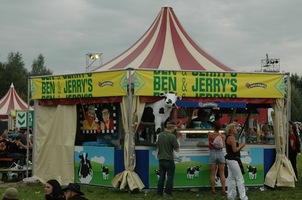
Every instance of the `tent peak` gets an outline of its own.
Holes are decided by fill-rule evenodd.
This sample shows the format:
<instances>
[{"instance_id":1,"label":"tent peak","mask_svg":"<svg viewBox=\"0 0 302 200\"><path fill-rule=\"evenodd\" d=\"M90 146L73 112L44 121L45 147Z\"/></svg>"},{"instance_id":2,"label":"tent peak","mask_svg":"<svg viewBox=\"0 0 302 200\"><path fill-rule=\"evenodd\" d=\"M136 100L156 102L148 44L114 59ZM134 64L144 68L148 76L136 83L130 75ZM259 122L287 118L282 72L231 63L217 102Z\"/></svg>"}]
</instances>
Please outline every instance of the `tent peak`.
<instances>
[{"instance_id":1,"label":"tent peak","mask_svg":"<svg viewBox=\"0 0 302 200\"><path fill-rule=\"evenodd\" d=\"M14 85L12 82L10 87L12 87L10 88L14 87Z\"/></svg>"},{"instance_id":2,"label":"tent peak","mask_svg":"<svg viewBox=\"0 0 302 200\"><path fill-rule=\"evenodd\" d=\"M164 6L165 7L170 7L169 4L170 6L170 1L168 0L166 0Z\"/></svg>"},{"instance_id":3,"label":"tent peak","mask_svg":"<svg viewBox=\"0 0 302 200\"><path fill-rule=\"evenodd\" d=\"M120 69L124 69L130 67L136 69L170 70L197 71L235 71L228 67L210 55L197 44L188 34L182 26L172 8L173 7L161 7L161 8L159 13L149 28L135 43L122 53L106 63L99 66L91 71L103 71Z\"/></svg>"}]
</instances>

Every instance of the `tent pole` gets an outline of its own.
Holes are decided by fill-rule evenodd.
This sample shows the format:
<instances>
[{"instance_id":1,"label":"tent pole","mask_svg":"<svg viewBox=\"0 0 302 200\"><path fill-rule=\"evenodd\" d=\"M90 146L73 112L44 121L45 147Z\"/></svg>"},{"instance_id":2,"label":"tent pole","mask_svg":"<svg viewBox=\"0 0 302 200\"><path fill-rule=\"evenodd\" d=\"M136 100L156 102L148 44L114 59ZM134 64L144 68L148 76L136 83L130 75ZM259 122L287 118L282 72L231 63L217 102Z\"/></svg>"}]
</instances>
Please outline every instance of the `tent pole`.
<instances>
[{"instance_id":1,"label":"tent pole","mask_svg":"<svg viewBox=\"0 0 302 200\"><path fill-rule=\"evenodd\" d=\"M229 124L230 122L231 124L234 120L237 110L237 108L234 108L231 116Z\"/></svg>"},{"instance_id":2,"label":"tent pole","mask_svg":"<svg viewBox=\"0 0 302 200\"><path fill-rule=\"evenodd\" d=\"M26 177L30 176L29 175L29 169L28 171L29 165L28 166L29 161L29 145L30 137L29 132L30 134L29 129L29 125L30 119L29 121L30 117L29 118L30 114L30 78L28 78L28 84L27 101L27 120L26 118L27 122L27 143L26 160Z\"/></svg>"},{"instance_id":3,"label":"tent pole","mask_svg":"<svg viewBox=\"0 0 302 200\"><path fill-rule=\"evenodd\" d=\"M291 119L291 86L289 73L286 73L286 84L288 85L284 87L287 88L285 92L286 97L284 102L286 106L286 119L287 121L282 123L285 125L285 129L283 129L286 133L286 142L285 149L287 158L289 155L288 149L289 141L289 135L288 130L289 132L288 126L289 122Z\"/></svg>"},{"instance_id":4,"label":"tent pole","mask_svg":"<svg viewBox=\"0 0 302 200\"><path fill-rule=\"evenodd\" d=\"M132 92L131 75L131 68L129 68L128 71L128 129L129 133L128 144L127 143L129 151L128 154L128 161L131 162L133 161L130 161L132 152L133 151L132 146L132 135L133 137L131 125L132 125L132 119L131 115L132 109Z\"/></svg>"},{"instance_id":5,"label":"tent pole","mask_svg":"<svg viewBox=\"0 0 302 200\"><path fill-rule=\"evenodd\" d=\"M254 110L252 107L249 111L248 116L247 116L242 128L239 134L239 137L237 138L241 138L243 134L245 129L247 126L248 121L251 115Z\"/></svg>"}]
</instances>

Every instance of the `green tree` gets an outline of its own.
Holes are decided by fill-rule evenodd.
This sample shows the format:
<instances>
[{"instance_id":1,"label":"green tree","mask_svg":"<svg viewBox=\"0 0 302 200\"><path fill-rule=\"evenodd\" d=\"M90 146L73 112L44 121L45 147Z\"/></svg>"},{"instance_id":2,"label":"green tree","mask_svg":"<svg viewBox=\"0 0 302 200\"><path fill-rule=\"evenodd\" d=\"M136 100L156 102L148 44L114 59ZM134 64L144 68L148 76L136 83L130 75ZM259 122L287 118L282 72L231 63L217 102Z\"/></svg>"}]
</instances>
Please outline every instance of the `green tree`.
<instances>
[{"instance_id":1,"label":"green tree","mask_svg":"<svg viewBox=\"0 0 302 200\"><path fill-rule=\"evenodd\" d=\"M302 92L302 87L301 89L302 83L302 78L298 76L298 75L296 72L294 75L293 73L290 77L291 84L295 86L299 91L300 89L301 94Z\"/></svg>"},{"instance_id":2,"label":"green tree","mask_svg":"<svg viewBox=\"0 0 302 200\"><path fill-rule=\"evenodd\" d=\"M3 73L5 68L5 64L1 62L0 63L0 73L1 71L0 76L1 83L0 86L0 100L5 94L5 90L7 90L4 85L5 81L5 77Z\"/></svg>"},{"instance_id":3,"label":"green tree","mask_svg":"<svg viewBox=\"0 0 302 200\"><path fill-rule=\"evenodd\" d=\"M294 121L302 121L302 117L301 113L302 109L302 77L299 76L295 73L290 76L291 86L291 120Z\"/></svg>"},{"instance_id":4,"label":"green tree","mask_svg":"<svg viewBox=\"0 0 302 200\"><path fill-rule=\"evenodd\" d=\"M52 75L53 73L49 68L48 70L46 66L45 65L45 60L43 55L41 54L39 54L37 58L37 59L34 60L32 65L32 69L30 73L30 76L35 76L48 75Z\"/></svg>"},{"instance_id":5,"label":"green tree","mask_svg":"<svg viewBox=\"0 0 302 200\"><path fill-rule=\"evenodd\" d=\"M292 84L291 91L291 120L294 121L302 121L302 117L301 113L302 109L302 95L299 89L298 90L294 84Z\"/></svg>"},{"instance_id":6,"label":"green tree","mask_svg":"<svg viewBox=\"0 0 302 200\"><path fill-rule=\"evenodd\" d=\"M5 95L9 88L12 83L13 83L17 92L21 98L25 101L26 101L27 97L27 91L28 81L27 83L28 76L28 72L22 59L22 55L18 52L16 53L12 52L10 53L9 53L7 58L7 62L3 63L1 63L1 75L0 94L2 98Z\"/></svg>"}]
</instances>

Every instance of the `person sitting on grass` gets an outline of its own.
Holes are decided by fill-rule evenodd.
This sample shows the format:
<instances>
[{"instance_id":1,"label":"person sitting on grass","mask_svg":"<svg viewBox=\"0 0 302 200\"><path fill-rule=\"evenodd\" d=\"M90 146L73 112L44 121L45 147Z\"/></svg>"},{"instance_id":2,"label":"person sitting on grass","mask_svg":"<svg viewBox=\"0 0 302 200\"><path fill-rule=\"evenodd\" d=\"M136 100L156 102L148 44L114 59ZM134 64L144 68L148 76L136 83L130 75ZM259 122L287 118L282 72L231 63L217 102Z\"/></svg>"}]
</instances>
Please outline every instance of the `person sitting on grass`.
<instances>
[{"instance_id":1,"label":"person sitting on grass","mask_svg":"<svg viewBox=\"0 0 302 200\"><path fill-rule=\"evenodd\" d=\"M57 180L53 179L49 180L48 180L45 185L45 200L64 200L66 199L64 193L60 184Z\"/></svg>"},{"instance_id":2,"label":"person sitting on grass","mask_svg":"<svg viewBox=\"0 0 302 200\"><path fill-rule=\"evenodd\" d=\"M63 189L63 191L65 194L66 200L87 200L87 198L83 197L84 193L80 191L80 185L79 185L75 183L69 183L67 187Z\"/></svg>"}]
</instances>

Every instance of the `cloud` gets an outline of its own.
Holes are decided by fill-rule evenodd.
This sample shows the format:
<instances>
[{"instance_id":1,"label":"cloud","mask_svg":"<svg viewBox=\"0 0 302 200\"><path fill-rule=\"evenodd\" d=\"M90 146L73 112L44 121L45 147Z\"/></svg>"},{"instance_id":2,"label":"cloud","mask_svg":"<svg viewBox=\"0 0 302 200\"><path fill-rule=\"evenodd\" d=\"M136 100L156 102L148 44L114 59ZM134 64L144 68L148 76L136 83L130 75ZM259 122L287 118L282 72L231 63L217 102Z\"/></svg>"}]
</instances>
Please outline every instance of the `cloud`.
<instances>
[{"instance_id":1,"label":"cloud","mask_svg":"<svg viewBox=\"0 0 302 200\"><path fill-rule=\"evenodd\" d=\"M75 146L74 148L76 153L77 151L78 153L82 152L84 148L82 147L84 146Z\"/></svg>"},{"instance_id":2,"label":"cloud","mask_svg":"<svg viewBox=\"0 0 302 200\"><path fill-rule=\"evenodd\" d=\"M127 49L143 35L155 19L161 8L166 5L166 1L150 1L128 0L120 1L117 6L115 1L96 0L86 1L78 0L54 1L20 1L16 3L12 1L3 1L0 8L1 38L0 62L6 62L9 52L20 52L28 70L31 70L31 65L40 53L45 57L45 65L57 74L86 72L86 60L85 55L89 52L103 52L103 62L107 62ZM302 17L300 10L302 1L294 0L290 2L279 0L251 1L219 1L193 0L189 1L176 0L167 2L172 7L180 22L191 37L208 53L226 65L238 71L250 72L261 69L261 61L267 54L272 58L280 59L281 71L302 74L301 61L302 42L301 27L296 20Z\"/></svg>"},{"instance_id":3,"label":"cloud","mask_svg":"<svg viewBox=\"0 0 302 200\"><path fill-rule=\"evenodd\" d=\"M95 156L92 158L91 157L91 161L98 162L96 163L104 164L105 162L105 158L102 156L99 157Z\"/></svg>"},{"instance_id":4,"label":"cloud","mask_svg":"<svg viewBox=\"0 0 302 200\"><path fill-rule=\"evenodd\" d=\"M252 158L250 156L246 156L241 158L242 163L249 164L252 162Z\"/></svg>"},{"instance_id":5,"label":"cloud","mask_svg":"<svg viewBox=\"0 0 302 200\"><path fill-rule=\"evenodd\" d=\"M181 162L190 162L191 161L190 157L183 156L182 158L181 156Z\"/></svg>"}]
</instances>

